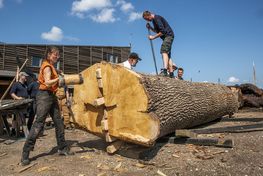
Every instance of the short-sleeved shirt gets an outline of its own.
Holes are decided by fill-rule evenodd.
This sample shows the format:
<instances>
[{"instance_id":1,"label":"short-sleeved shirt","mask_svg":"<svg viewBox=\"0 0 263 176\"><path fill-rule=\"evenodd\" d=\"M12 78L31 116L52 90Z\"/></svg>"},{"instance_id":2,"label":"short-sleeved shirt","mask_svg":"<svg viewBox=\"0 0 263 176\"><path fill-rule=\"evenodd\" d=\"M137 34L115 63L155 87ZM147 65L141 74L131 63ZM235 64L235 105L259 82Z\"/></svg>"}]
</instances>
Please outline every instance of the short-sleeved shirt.
<instances>
[{"instance_id":1,"label":"short-sleeved shirt","mask_svg":"<svg viewBox=\"0 0 263 176\"><path fill-rule=\"evenodd\" d=\"M184 80L183 77L180 77L176 76L176 79L180 80Z\"/></svg>"},{"instance_id":2,"label":"short-sleeved shirt","mask_svg":"<svg viewBox=\"0 0 263 176\"><path fill-rule=\"evenodd\" d=\"M19 97L28 98L28 94L27 87L26 85L21 83L22 82L15 82L11 88L10 93L10 94L14 93L15 95Z\"/></svg>"},{"instance_id":3,"label":"short-sleeved shirt","mask_svg":"<svg viewBox=\"0 0 263 176\"><path fill-rule=\"evenodd\" d=\"M127 60L121 64L123 65L122 66L126 67L124 68L132 69L132 67L128 60Z\"/></svg>"},{"instance_id":4,"label":"short-sleeved shirt","mask_svg":"<svg viewBox=\"0 0 263 176\"><path fill-rule=\"evenodd\" d=\"M36 98L36 95L39 89L39 83L37 81L33 81L35 82L30 83L28 87L28 93L31 99L32 98Z\"/></svg>"},{"instance_id":5,"label":"short-sleeved shirt","mask_svg":"<svg viewBox=\"0 0 263 176\"><path fill-rule=\"evenodd\" d=\"M157 33L161 32L163 35L159 38L163 39L168 36L174 37L174 33L172 29L168 23L163 17L158 15L154 15L154 18L152 22L154 27L154 29Z\"/></svg>"}]
</instances>

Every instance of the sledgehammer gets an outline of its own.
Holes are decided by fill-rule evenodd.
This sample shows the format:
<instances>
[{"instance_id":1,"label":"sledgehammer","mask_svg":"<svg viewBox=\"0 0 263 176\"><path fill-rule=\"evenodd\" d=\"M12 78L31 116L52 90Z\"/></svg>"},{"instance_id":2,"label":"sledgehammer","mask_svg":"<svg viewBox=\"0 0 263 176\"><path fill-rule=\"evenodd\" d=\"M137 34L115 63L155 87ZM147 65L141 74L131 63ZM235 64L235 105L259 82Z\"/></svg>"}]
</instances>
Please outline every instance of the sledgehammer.
<instances>
[{"instance_id":1,"label":"sledgehammer","mask_svg":"<svg viewBox=\"0 0 263 176\"><path fill-rule=\"evenodd\" d=\"M156 75L158 75L158 71L157 67L155 54L152 39L151 41L149 38L151 47L153 58L153 59L155 67ZM150 29L148 27L148 35L151 35ZM151 24L147 23L147 26Z\"/></svg>"}]
</instances>

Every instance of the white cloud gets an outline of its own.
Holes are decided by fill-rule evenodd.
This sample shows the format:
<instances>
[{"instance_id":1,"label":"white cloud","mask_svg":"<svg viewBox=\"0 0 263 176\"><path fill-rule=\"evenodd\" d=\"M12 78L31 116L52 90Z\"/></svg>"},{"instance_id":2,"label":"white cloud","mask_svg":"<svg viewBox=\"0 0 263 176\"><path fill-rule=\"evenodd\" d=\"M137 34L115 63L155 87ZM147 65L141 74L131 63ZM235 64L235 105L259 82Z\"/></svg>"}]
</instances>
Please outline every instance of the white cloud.
<instances>
[{"instance_id":1,"label":"white cloud","mask_svg":"<svg viewBox=\"0 0 263 176\"><path fill-rule=\"evenodd\" d=\"M133 4L124 0L117 0L117 2L113 5L112 0L74 0L72 4L71 10L71 14L78 17L82 19L89 18L98 23L112 23L120 19L115 15L119 13L120 12L126 14L128 17L128 21L131 22L141 18L141 13L136 12L135 13Z\"/></svg>"},{"instance_id":2,"label":"white cloud","mask_svg":"<svg viewBox=\"0 0 263 176\"><path fill-rule=\"evenodd\" d=\"M231 76L230 78L229 76L228 82L232 83L236 83L240 81L239 79L234 77L235 76Z\"/></svg>"},{"instance_id":3,"label":"white cloud","mask_svg":"<svg viewBox=\"0 0 263 176\"><path fill-rule=\"evenodd\" d=\"M3 1L4 0L0 0L0 8L2 8L4 6Z\"/></svg>"},{"instance_id":4,"label":"white cloud","mask_svg":"<svg viewBox=\"0 0 263 176\"><path fill-rule=\"evenodd\" d=\"M136 12L131 12L129 16L129 17L128 21L131 22L142 18L142 13Z\"/></svg>"},{"instance_id":5,"label":"white cloud","mask_svg":"<svg viewBox=\"0 0 263 176\"><path fill-rule=\"evenodd\" d=\"M117 3L117 5L120 5L120 9L122 12L127 13L133 10L134 8L134 6L129 2L127 2L123 0L118 0Z\"/></svg>"},{"instance_id":6,"label":"white cloud","mask_svg":"<svg viewBox=\"0 0 263 176\"><path fill-rule=\"evenodd\" d=\"M53 26L49 32L44 32L41 34L41 38L49 41L59 42L60 41L63 39L63 32L59 27Z\"/></svg>"},{"instance_id":7,"label":"white cloud","mask_svg":"<svg viewBox=\"0 0 263 176\"><path fill-rule=\"evenodd\" d=\"M80 0L76 0L72 3L72 7L71 10L72 14L76 14L79 15L85 13L83 12L87 12L95 9L98 10L105 9L103 8L110 7L111 5L111 0L82 0L78 1Z\"/></svg>"},{"instance_id":8,"label":"white cloud","mask_svg":"<svg viewBox=\"0 0 263 176\"><path fill-rule=\"evenodd\" d=\"M92 15L90 16L93 21L100 23L104 23L115 22L117 20L113 15L113 14L115 10L112 8L108 9L103 9L100 13L96 15Z\"/></svg>"}]
</instances>

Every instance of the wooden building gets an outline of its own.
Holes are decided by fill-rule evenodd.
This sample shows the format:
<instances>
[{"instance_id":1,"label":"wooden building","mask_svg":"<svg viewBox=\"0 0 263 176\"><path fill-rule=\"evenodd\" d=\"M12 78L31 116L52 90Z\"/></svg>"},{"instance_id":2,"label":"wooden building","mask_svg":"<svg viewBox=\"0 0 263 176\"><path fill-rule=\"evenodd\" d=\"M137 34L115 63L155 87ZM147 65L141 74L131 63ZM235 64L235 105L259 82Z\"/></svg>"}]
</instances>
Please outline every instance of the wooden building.
<instances>
[{"instance_id":1,"label":"wooden building","mask_svg":"<svg viewBox=\"0 0 263 176\"><path fill-rule=\"evenodd\" d=\"M58 63L56 67L62 71L67 74L74 74L78 73L92 65L99 62L103 60L108 62L119 63L124 61L127 59L130 52L130 47L104 46L86 46L64 45L56 45L60 50L60 58ZM1 96L16 74L17 66L16 56L18 56L23 63L28 57L28 59L26 66L32 70L36 73L38 73L46 48L50 45L24 44L10 44L0 43L0 94Z\"/></svg>"}]
</instances>

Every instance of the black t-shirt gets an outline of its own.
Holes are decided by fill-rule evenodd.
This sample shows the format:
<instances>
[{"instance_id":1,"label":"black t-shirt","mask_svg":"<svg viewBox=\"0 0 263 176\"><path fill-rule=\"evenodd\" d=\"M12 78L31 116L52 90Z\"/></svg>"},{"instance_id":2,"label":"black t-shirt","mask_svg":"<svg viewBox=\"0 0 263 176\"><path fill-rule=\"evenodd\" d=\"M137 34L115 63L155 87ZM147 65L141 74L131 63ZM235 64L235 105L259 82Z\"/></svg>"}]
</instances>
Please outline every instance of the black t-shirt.
<instances>
[{"instance_id":1,"label":"black t-shirt","mask_svg":"<svg viewBox=\"0 0 263 176\"><path fill-rule=\"evenodd\" d=\"M28 98L27 86L26 85L21 83L22 82L15 82L12 87L10 91L10 94L14 93L15 95L19 97Z\"/></svg>"},{"instance_id":2,"label":"black t-shirt","mask_svg":"<svg viewBox=\"0 0 263 176\"><path fill-rule=\"evenodd\" d=\"M33 81L33 82L29 84L28 88L27 88L29 96L31 97L29 98L36 98L36 95L39 89L39 83L37 81Z\"/></svg>"},{"instance_id":3,"label":"black t-shirt","mask_svg":"<svg viewBox=\"0 0 263 176\"><path fill-rule=\"evenodd\" d=\"M163 35L159 38L163 39L168 36L170 36L174 37L174 33L172 29L168 23L163 17L158 15L154 15L154 18L152 22L155 30L158 34L160 31Z\"/></svg>"}]
</instances>

